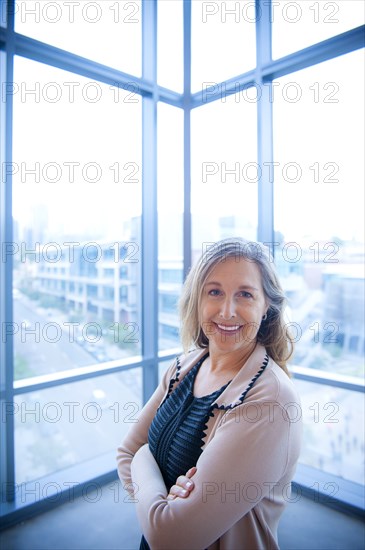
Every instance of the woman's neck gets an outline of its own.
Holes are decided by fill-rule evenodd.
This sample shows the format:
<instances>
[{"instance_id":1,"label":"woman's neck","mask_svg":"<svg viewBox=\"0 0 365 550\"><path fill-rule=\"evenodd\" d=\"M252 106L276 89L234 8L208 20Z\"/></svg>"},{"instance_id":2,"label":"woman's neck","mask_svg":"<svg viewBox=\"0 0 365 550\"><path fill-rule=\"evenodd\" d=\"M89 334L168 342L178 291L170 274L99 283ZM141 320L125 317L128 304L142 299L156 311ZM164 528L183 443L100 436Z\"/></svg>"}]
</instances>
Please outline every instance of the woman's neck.
<instances>
[{"instance_id":1,"label":"woman's neck","mask_svg":"<svg viewBox=\"0 0 365 550\"><path fill-rule=\"evenodd\" d=\"M229 371L234 373L241 369L256 348L257 343L253 342L251 345L244 349L240 349L232 351L225 352L221 350L209 347L209 356L208 360L210 373L216 375Z\"/></svg>"}]
</instances>

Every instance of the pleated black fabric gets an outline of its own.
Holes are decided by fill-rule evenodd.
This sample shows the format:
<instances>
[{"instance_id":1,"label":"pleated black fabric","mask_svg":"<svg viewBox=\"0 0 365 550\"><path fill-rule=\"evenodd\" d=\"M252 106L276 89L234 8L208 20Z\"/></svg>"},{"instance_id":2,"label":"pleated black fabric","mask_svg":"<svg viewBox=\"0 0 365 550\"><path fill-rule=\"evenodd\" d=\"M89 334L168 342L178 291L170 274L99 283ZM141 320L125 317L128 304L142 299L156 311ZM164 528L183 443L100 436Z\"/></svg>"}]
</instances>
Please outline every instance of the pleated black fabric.
<instances>
[{"instance_id":1,"label":"pleated black fabric","mask_svg":"<svg viewBox=\"0 0 365 550\"><path fill-rule=\"evenodd\" d=\"M188 469L195 465L202 451L203 438L210 412L211 404L220 394L227 387L228 383L212 393L198 398L193 395L193 386L196 375L201 365L208 355L207 353L188 373L177 387L165 400L159 408L149 430L148 441L150 449L158 464L168 489L175 483L178 476L186 473Z\"/></svg>"},{"instance_id":2,"label":"pleated black fabric","mask_svg":"<svg viewBox=\"0 0 365 550\"><path fill-rule=\"evenodd\" d=\"M148 440L150 450L158 464L168 490L174 485L178 476L186 473L191 467L195 465L202 451L202 445L208 419L211 412L211 405L224 390L228 386L229 382L211 394L197 398L193 394L194 381L201 364L209 356L208 352L188 373L174 391L168 395L157 411L149 429ZM142 536L140 550L150 550L146 539Z\"/></svg>"}]
</instances>

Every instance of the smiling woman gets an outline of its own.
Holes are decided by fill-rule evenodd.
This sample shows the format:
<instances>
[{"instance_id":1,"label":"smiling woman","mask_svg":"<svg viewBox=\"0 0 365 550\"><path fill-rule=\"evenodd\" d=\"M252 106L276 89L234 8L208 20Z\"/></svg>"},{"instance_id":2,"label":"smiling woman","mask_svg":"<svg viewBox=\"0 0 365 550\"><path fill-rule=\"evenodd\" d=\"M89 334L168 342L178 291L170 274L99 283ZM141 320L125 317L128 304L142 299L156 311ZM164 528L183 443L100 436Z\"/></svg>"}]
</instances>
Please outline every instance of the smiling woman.
<instances>
[{"instance_id":1,"label":"smiling woman","mask_svg":"<svg viewBox=\"0 0 365 550\"><path fill-rule=\"evenodd\" d=\"M293 343L284 318L286 299L274 267L273 260L267 249L259 243L236 238L222 240L209 249L190 272L186 280L180 302L181 318L181 340L186 352L192 345L205 349L210 342L210 337L220 330L216 326L217 317L209 321L201 318L204 305L218 302L221 307L238 308L237 312L241 311L243 316L238 342L249 345L257 341L265 346L270 357L288 374L286 364L293 351ZM219 311L218 316L221 325L234 325L232 321L224 320L224 316L235 311ZM224 280L217 281L218 276ZM212 302L212 295L216 296ZM222 284L228 288L222 288Z\"/></svg>"},{"instance_id":2,"label":"smiling woman","mask_svg":"<svg viewBox=\"0 0 365 550\"><path fill-rule=\"evenodd\" d=\"M160 385L141 412L138 423L134 425L118 450L118 471L125 488L135 498L137 513L143 534L140 549L190 549L227 550L259 548L278 549L277 528L299 455L301 435L301 411L298 397L286 369L286 362L292 351L292 342L284 322L283 311L285 299L271 260L265 248L258 243L250 243L241 239L225 239L209 249L192 269L185 282L180 302L181 336L186 353L177 359L166 372Z\"/></svg>"},{"instance_id":3,"label":"smiling woman","mask_svg":"<svg viewBox=\"0 0 365 550\"><path fill-rule=\"evenodd\" d=\"M200 302L200 316L199 323L205 336L209 340L210 362L210 372L208 376L201 368L194 383L194 394L202 393L202 388L206 391L212 391L217 386L218 380L227 378L240 369L246 358L250 356L256 345L256 335L268 308L261 283L260 271L256 264L243 258L228 258L215 266L207 278L202 290ZM225 358L229 352L228 364L221 366L222 360L217 359L215 369L212 363L212 357ZM208 358L203 365L208 365Z\"/></svg>"},{"instance_id":4,"label":"smiling woman","mask_svg":"<svg viewBox=\"0 0 365 550\"><path fill-rule=\"evenodd\" d=\"M260 279L260 273L258 267L243 258L238 262L233 258L217 265L209 276L204 288L201 303L201 319L200 323L204 332L209 334L210 346L219 348L227 344L232 352L235 347L252 349L254 345L254 338L265 314L267 307ZM223 339L218 335L224 335Z\"/></svg>"}]
</instances>

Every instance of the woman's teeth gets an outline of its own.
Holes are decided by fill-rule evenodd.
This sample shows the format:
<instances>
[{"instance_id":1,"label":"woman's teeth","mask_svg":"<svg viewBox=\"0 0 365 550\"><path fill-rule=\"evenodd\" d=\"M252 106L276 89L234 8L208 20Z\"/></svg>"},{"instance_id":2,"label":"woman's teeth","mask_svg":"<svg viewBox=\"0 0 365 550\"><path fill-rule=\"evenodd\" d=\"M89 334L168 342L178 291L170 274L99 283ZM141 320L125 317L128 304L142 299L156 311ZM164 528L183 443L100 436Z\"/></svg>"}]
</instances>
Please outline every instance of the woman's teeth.
<instances>
[{"instance_id":1,"label":"woman's teeth","mask_svg":"<svg viewBox=\"0 0 365 550\"><path fill-rule=\"evenodd\" d=\"M240 327L240 325L225 326L217 324L218 328L225 331L234 331L239 329Z\"/></svg>"}]
</instances>

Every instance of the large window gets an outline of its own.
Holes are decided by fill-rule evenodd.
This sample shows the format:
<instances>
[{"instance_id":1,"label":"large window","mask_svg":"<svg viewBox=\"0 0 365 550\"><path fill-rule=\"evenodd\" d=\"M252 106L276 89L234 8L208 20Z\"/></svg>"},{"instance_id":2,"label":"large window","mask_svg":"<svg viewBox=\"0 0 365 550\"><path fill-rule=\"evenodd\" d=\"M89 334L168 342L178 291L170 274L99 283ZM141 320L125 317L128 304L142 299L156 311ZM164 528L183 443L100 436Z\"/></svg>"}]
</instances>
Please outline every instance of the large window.
<instances>
[{"instance_id":1,"label":"large window","mask_svg":"<svg viewBox=\"0 0 365 550\"><path fill-rule=\"evenodd\" d=\"M140 350L140 229L141 207L141 96L123 90L17 56L14 60L14 81L20 89L14 96L13 137L13 213L16 237L13 278L15 339L14 344L15 380L62 370L71 369L101 361L134 355ZM123 278L118 275L121 265L128 270ZM120 292L128 279L127 294Z\"/></svg>"},{"instance_id":2,"label":"large window","mask_svg":"<svg viewBox=\"0 0 365 550\"><path fill-rule=\"evenodd\" d=\"M159 349L164 350L179 347L179 323L177 305L183 281L183 223L184 201L183 120L183 114L182 110L164 103L159 103L158 108L157 158L158 206L158 255L159 335Z\"/></svg>"},{"instance_id":3,"label":"large window","mask_svg":"<svg viewBox=\"0 0 365 550\"><path fill-rule=\"evenodd\" d=\"M364 113L362 98L364 94L363 51L359 50L274 80L274 125L275 195L274 206L276 259L290 303L292 322L297 341L294 364L340 374L363 378L363 361L365 345L363 263L364 230L363 221L364 187L364 165L363 161L364 139L363 125ZM355 116L351 115L354 103L357 107ZM351 134L351 148L347 145Z\"/></svg>"},{"instance_id":4,"label":"large window","mask_svg":"<svg viewBox=\"0 0 365 550\"><path fill-rule=\"evenodd\" d=\"M257 190L259 175L257 156L257 134L255 89L247 89L245 93L253 100L247 102L240 93L232 95L224 94L216 101L205 104L192 112L192 156L192 171L191 175L192 187L192 240L193 260L202 253L208 244L231 235L243 235L249 239L256 240L257 230Z\"/></svg>"},{"instance_id":5,"label":"large window","mask_svg":"<svg viewBox=\"0 0 365 550\"><path fill-rule=\"evenodd\" d=\"M115 454L115 441L126 433L131 423L136 422L136 416L141 407L141 368L119 372L71 384L64 384L60 387L31 392L16 397L14 403L16 411L15 424L16 481L18 485L28 481L33 481L82 462L86 462L95 457L106 456L110 469L114 467L111 452Z\"/></svg>"},{"instance_id":6,"label":"large window","mask_svg":"<svg viewBox=\"0 0 365 550\"><path fill-rule=\"evenodd\" d=\"M208 85L218 85L222 82L253 69L255 65L255 7L254 2L246 0L240 2L219 0L214 2L207 2L203 0L195 0L191 3L192 7L191 43L192 47L191 79L193 92L203 91Z\"/></svg>"},{"instance_id":7,"label":"large window","mask_svg":"<svg viewBox=\"0 0 365 550\"><path fill-rule=\"evenodd\" d=\"M305 438L298 481L315 490L318 477L336 487L336 498L353 505L364 483L360 466L364 462L363 409L364 305L362 196L363 192L363 3L358 1L304 2L137 0L85 2L2 1L0 33L1 123L1 276L0 281L1 361L1 486L5 525L44 507L48 496L66 499L70 478L74 495L87 481L113 479L115 449L138 410L151 395L161 375L180 350L177 304L185 274L205 247L230 234L264 242L272 249L289 302L288 320L298 345L290 367L302 398Z\"/></svg>"},{"instance_id":8,"label":"large window","mask_svg":"<svg viewBox=\"0 0 365 550\"><path fill-rule=\"evenodd\" d=\"M137 76L141 76L141 31L142 11L141 0L136 0L117 2L113 0L104 0L97 2L76 1L64 2L44 2L37 0L17 0L15 4L15 31L24 35L115 68L127 73Z\"/></svg>"}]
</instances>

